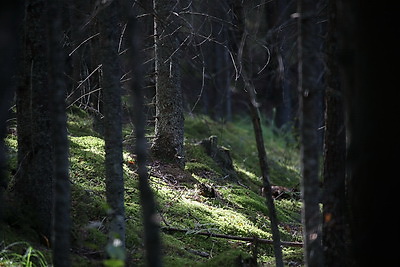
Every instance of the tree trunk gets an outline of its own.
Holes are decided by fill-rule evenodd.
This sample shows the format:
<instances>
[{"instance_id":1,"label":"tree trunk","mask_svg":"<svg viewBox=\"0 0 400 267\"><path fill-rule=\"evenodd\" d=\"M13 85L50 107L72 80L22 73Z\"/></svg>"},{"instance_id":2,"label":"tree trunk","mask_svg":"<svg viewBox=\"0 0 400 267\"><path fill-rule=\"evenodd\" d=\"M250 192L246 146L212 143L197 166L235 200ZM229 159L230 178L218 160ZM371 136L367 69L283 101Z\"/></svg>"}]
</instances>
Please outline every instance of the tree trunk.
<instances>
[{"instance_id":1,"label":"tree trunk","mask_svg":"<svg viewBox=\"0 0 400 267\"><path fill-rule=\"evenodd\" d=\"M255 135L260 167L263 180L263 189L265 193L267 206L271 225L276 266L280 267L284 267L279 229L274 201L272 195L269 173L269 166L267 160L267 156L264 143L258 107L256 96L256 90L249 77L248 69L251 69L250 65L241 70L241 77L243 80L247 97ZM245 65L244 62L247 62L251 54L246 43L247 39L247 32L245 29L245 23L246 19L243 12L242 8L239 8L240 12L238 14L238 34L241 34L241 39L236 39L237 55L237 63Z\"/></svg>"},{"instance_id":2,"label":"tree trunk","mask_svg":"<svg viewBox=\"0 0 400 267\"><path fill-rule=\"evenodd\" d=\"M80 45L84 40L84 36L83 25L87 24L86 18L89 8L90 1L86 0L73 0L68 2L69 14L69 22L71 30L70 29L71 46L69 50L70 66L69 74L72 80L70 84L72 86L67 89L69 96L67 100L69 105L76 102L80 103L84 100L79 100L83 94L83 90L84 86L79 86L80 82L84 79L83 74L82 66L84 65L82 62L85 57L84 52L85 54L86 49L84 49L86 45Z\"/></svg>"},{"instance_id":3,"label":"tree trunk","mask_svg":"<svg viewBox=\"0 0 400 267\"><path fill-rule=\"evenodd\" d=\"M267 160L267 155L265 149L259 113L257 106L255 94L255 89L250 83L246 76L246 74L242 73L245 82L248 95L250 112L252 120L255 136L259 160L260 167L263 180L263 190L265 193L266 201L269 213L269 217L271 222L271 226L276 266L279 267L283 267L283 260L281 244L279 228L278 227L279 223L278 222L274 201L272 195L271 185L269 175L269 166Z\"/></svg>"},{"instance_id":4,"label":"tree trunk","mask_svg":"<svg viewBox=\"0 0 400 267\"><path fill-rule=\"evenodd\" d=\"M162 256L161 248L160 225L156 219L157 215L156 205L152 189L149 184L149 175L147 169L147 164L148 144L145 135L146 116L144 110L143 79L142 71L143 59L140 54L139 47L142 39L139 33L136 17L134 13L128 14L128 24L127 31L129 51L129 66L132 68L133 78L130 88L132 96L133 109L132 114L135 114L133 119L136 133L136 150L139 181L140 198L143 216L144 236L144 241L146 252L146 261L148 266L162 266ZM125 10L131 10L127 6Z\"/></svg>"},{"instance_id":5,"label":"tree trunk","mask_svg":"<svg viewBox=\"0 0 400 267\"><path fill-rule=\"evenodd\" d=\"M317 1L309 0L299 0L298 5L299 10L298 31L299 81L298 87L299 93L300 115L301 156L302 160L302 183L301 187L303 202L302 216L304 229L304 244L305 262L307 266L323 266L323 257L321 241L322 235L321 230L321 215L319 207L320 196L319 187L319 165L318 138L317 134L318 122L317 108L319 91L318 90L318 60L317 19Z\"/></svg>"},{"instance_id":6,"label":"tree trunk","mask_svg":"<svg viewBox=\"0 0 400 267\"><path fill-rule=\"evenodd\" d=\"M344 120L344 104L340 81L340 77L337 60L337 42L336 19L336 1L329 1L328 12L328 33L326 43L326 48L327 54L326 59L327 73L326 77L327 81L325 96L326 103L325 118L324 162L323 203L323 241L325 266L346 266L346 257L342 256L347 254L346 245L348 238L348 234L346 214L345 173L346 138Z\"/></svg>"},{"instance_id":7,"label":"tree trunk","mask_svg":"<svg viewBox=\"0 0 400 267\"><path fill-rule=\"evenodd\" d=\"M54 146L54 209L53 232L53 260L54 266L65 266L67 267L71 265L70 256L70 230L71 226L70 209L71 203L69 173L69 146L67 132L67 120L65 99L67 90L65 75L66 59L62 45L62 32L61 1L51 0L47 0L48 8L48 14L49 36L48 44L49 52L49 87L51 88L52 104L51 108L52 114L52 130Z\"/></svg>"},{"instance_id":8,"label":"tree trunk","mask_svg":"<svg viewBox=\"0 0 400 267\"><path fill-rule=\"evenodd\" d=\"M119 1L112 1L109 6L103 7L99 14L100 42L100 49L99 53L102 64L103 79L102 80L102 86L104 97L104 129L105 149L106 187L106 196L110 211L108 230L109 232L109 244L116 244L114 241L118 239L122 242L119 246L124 250L125 248L125 221L124 192L122 142L122 112L119 59L118 50L118 45L120 34L118 27L119 5Z\"/></svg>"},{"instance_id":9,"label":"tree trunk","mask_svg":"<svg viewBox=\"0 0 400 267\"><path fill-rule=\"evenodd\" d=\"M105 91L101 90L103 83L102 79L104 75L103 68L101 65L101 52L101 35L100 38L93 38L90 42L88 55L86 55L86 59L89 63L90 73L95 72L88 80L87 85L84 87L88 95L88 109L93 119L93 128L96 132L102 136L104 136L104 118L105 114L104 107L104 92ZM102 23L100 18L95 17L88 27L88 32L93 36L100 32L100 28ZM95 6L99 2L93 0ZM99 69L96 72L95 69ZM96 89L101 89L97 91Z\"/></svg>"},{"instance_id":10,"label":"tree trunk","mask_svg":"<svg viewBox=\"0 0 400 267\"><path fill-rule=\"evenodd\" d=\"M160 160L174 163L181 167L185 165L183 141L184 141L184 123L182 91L180 83L180 77L179 54L180 54L176 32L178 26L176 17L173 13L178 4L178 0L154 0L154 8L155 14L154 18L155 62L156 84L156 111L155 138L151 150L154 157Z\"/></svg>"},{"instance_id":11,"label":"tree trunk","mask_svg":"<svg viewBox=\"0 0 400 267\"><path fill-rule=\"evenodd\" d=\"M269 213L269 217L271 222L271 226L273 239L273 243L275 256L276 266L284 266L283 261L281 243L279 229L278 227L279 223L277 218L275 206L274 201L272 195L271 187L269 175L269 167L267 163L267 157L264 144L261 125L260 120L258 109L252 104L250 104L250 108L256 140L259 159L261 172L263 179L263 188L265 193L267 205Z\"/></svg>"},{"instance_id":12,"label":"tree trunk","mask_svg":"<svg viewBox=\"0 0 400 267\"><path fill-rule=\"evenodd\" d=\"M230 85L231 75L230 60L227 41L229 36L229 27L226 23L212 19L210 23L210 28L202 33L205 36L211 34L213 40L208 43L205 59L207 63L207 67L209 74L209 84L205 88L208 93L208 107L207 112L212 119L224 122L232 120L231 99L231 90ZM216 2L212 0L202 2L202 9L210 15L223 21L229 22L232 16L229 12L229 3L225 0Z\"/></svg>"},{"instance_id":13,"label":"tree trunk","mask_svg":"<svg viewBox=\"0 0 400 267\"><path fill-rule=\"evenodd\" d=\"M284 0L279 1L273 1L266 3L265 7L267 31L267 42L271 44L271 48L272 52L271 57L271 61L268 67L270 73L268 76L270 79L268 88L274 96L272 96L276 101L276 110L274 120L274 124L277 128L285 131L290 128L291 113L292 113L290 88L288 84L287 58L288 50L288 45L285 45L283 40L286 35L288 35L288 26L283 24L289 17L288 3Z\"/></svg>"},{"instance_id":14,"label":"tree trunk","mask_svg":"<svg viewBox=\"0 0 400 267\"><path fill-rule=\"evenodd\" d=\"M398 253L397 246L383 244L392 244L393 235L398 223L393 217L396 212L392 207L397 207L398 199L398 188L397 183L400 146L398 140L400 133L400 129L397 125L398 121L398 102L400 95L396 87L398 80L397 68L388 67L391 62L395 62L399 55L399 42L396 37L398 30L395 26L398 10L384 5L375 5L357 0L350 1L338 1L338 15L340 19L338 27L340 31L340 48L339 52L340 66L344 80L343 88L345 95L347 112L346 117L346 128L348 132L348 139L347 162L349 167L348 190L348 198L350 210L350 225L352 244L355 266L389 266L397 263ZM381 47L378 54L376 47ZM371 242L378 245L371 247Z\"/></svg>"},{"instance_id":15,"label":"tree trunk","mask_svg":"<svg viewBox=\"0 0 400 267\"><path fill-rule=\"evenodd\" d=\"M37 229L44 242L51 240L51 231L53 192L53 156L51 132L51 121L49 111L49 100L50 92L48 84L47 47L46 39L47 33L47 8L45 0L33 0L27 2L26 9L23 71L21 83L17 89L17 119L18 141L18 171L16 177L14 189L21 202L24 211L32 215L32 226Z\"/></svg>"}]
</instances>

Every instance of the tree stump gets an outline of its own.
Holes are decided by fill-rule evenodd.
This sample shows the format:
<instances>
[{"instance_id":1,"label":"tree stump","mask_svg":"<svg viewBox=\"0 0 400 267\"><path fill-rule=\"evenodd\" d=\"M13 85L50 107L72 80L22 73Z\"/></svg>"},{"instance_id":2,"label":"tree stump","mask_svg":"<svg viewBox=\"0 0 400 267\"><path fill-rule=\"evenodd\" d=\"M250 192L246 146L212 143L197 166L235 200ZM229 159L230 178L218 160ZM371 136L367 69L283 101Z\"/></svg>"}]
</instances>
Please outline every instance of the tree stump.
<instances>
[{"instance_id":1,"label":"tree stump","mask_svg":"<svg viewBox=\"0 0 400 267\"><path fill-rule=\"evenodd\" d=\"M202 140L200 143L204 148L206 152L223 170L225 172L228 174L233 174L231 175L236 176L236 173L234 168L232 159L230 154L230 150L228 148L221 146L218 145L218 137L214 135L212 136L211 136L207 139Z\"/></svg>"}]
</instances>

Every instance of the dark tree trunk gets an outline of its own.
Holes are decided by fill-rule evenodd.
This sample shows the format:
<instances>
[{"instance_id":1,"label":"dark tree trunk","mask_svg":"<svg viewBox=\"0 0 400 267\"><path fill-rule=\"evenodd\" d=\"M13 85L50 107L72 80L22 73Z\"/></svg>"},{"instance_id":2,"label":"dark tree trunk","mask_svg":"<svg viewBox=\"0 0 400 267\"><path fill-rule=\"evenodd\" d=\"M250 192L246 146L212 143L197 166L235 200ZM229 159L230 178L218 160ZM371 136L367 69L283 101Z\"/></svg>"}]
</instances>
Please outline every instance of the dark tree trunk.
<instances>
[{"instance_id":1,"label":"dark tree trunk","mask_svg":"<svg viewBox=\"0 0 400 267\"><path fill-rule=\"evenodd\" d=\"M298 11L299 16L298 27L299 84L298 85L299 94L300 116L301 155L302 161L302 183L301 188L303 200L303 206L302 215L304 230L304 246L305 262L307 266L323 266L323 254L321 240L322 236L321 229L322 220L319 205L320 200L319 183L319 152L317 131L318 125L318 120L317 107L320 93L318 87L318 76L319 72L318 65L318 44L317 5L317 1L313 0L299 0Z\"/></svg>"},{"instance_id":2,"label":"dark tree trunk","mask_svg":"<svg viewBox=\"0 0 400 267\"><path fill-rule=\"evenodd\" d=\"M395 27L397 18L397 9L356 0L350 1L338 1L338 26L341 38L339 51L340 67L344 80L343 89L345 93L347 110L346 119L346 128L348 132L348 142L347 161L349 165L348 192L350 212L350 227L355 266L389 266L397 263L398 253L397 246L393 246L393 235L398 223L393 217L396 211L391 208L397 206L398 200L398 188L397 184L399 143L400 129L397 125L398 121L398 102L400 98L399 90L397 90L398 78L397 68L391 68L390 62L398 58L399 54L399 41L396 36L399 28ZM377 47L382 47L377 54Z\"/></svg>"},{"instance_id":3,"label":"dark tree trunk","mask_svg":"<svg viewBox=\"0 0 400 267\"><path fill-rule=\"evenodd\" d=\"M289 26L284 24L289 20L289 10L287 1L282 0L280 1L273 1L266 3L265 7L267 31L267 41L271 47L271 62L269 67L268 65L269 76L269 90L275 96L271 96L276 99L275 108L276 106L275 112L274 123L277 128L280 129L286 130L290 128L290 123L292 110L290 89L288 81L288 64L286 59L288 58L288 45L284 43L284 39L288 34Z\"/></svg>"},{"instance_id":4,"label":"dark tree trunk","mask_svg":"<svg viewBox=\"0 0 400 267\"><path fill-rule=\"evenodd\" d=\"M154 8L155 14L154 18L155 62L156 84L156 111L155 138L151 150L154 157L160 160L174 163L181 167L185 165L183 141L184 141L184 121L181 83L179 60L179 54L180 54L176 32L178 26L176 17L173 13L179 2L175 0L154 0Z\"/></svg>"},{"instance_id":5,"label":"dark tree trunk","mask_svg":"<svg viewBox=\"0 0 400 267\"><path fill-rule=\"evenodd\" d=\"M49 52L49 87L51 88L52 104L51 108L52 114L52 130L54 146L54 209L53 232L53 262L54 266L71 266L70 255L70 231L71 227L70 210L70 205L71 199L70 192L69 169L69 146L67 133L66 98L66 83L65 68L66 59L62 45L63 32L62 25L61 6L62 2L54 0L47 0L48 8L48 14L49 38L48 42Z\"/></svg>"},{"instance_id":6,"label":"dark tree trunk","mask_svg":"<svg viewBox=\"0 0 400 267\"><path fill-rule=\"evenodd\" d=\"M142 38L139 32L135 14L133 11L128 15L128 26L127 31L129 51L129 66L132 68L133 78L130 88L132 96L134 120L136 139L135 151L137 156L137 161L139 180L140 199L142 208L144 231L144 241L146 252L146 261L148 266L162 266L160 227L159 223L155 220L157 213L156 204L152 190L149 183L149 175L147 169L148 144L145 135L146 116L144 110L143 77L142 73L143 59L139 51ZM130 10L129 6L125 6L126 10Z\"/></svg>"},{"instance_id":7,"label":"dark tree trunk","mask_svg":"<svg viewBox=\"0 0 400 267\"><path fill-rule=\"evenodd\" d=\"M94 74L89 78L86 86L85 87L85 91L88 96L87 107L93 119L93 128L96 132L102 136L104 135L104 116L105 118L104 109L104 90L102 89L103 83L102 79L104 74L101 59L101 38L101 34L99 38L95 38L91 39L87 54L86 56L90 70L86 75L89 75L90 72ZM95 17L93 19L88 27L88 31L92 37L100 32L101 22L101 18ZM92 1L95 3L96 6L96 1Z\"/></svg>"},{"instance_id":8,"label":"dark tree trunk","mask_svg":"<svg viewBox=\"0 0 400 267\"><path fill-rule=\"evenodd\" d=\"M348 237L346 214L345 176L346 170L345 166L346 144L346 140L344 116L344 97L341 89L340 78L337 59L337 41L336 18L336 1L329 1L328 17L328 33L326 43L326 62L327 70L326 81L327 83L325 95L326 104L325 117L324 163L323 198L323 238L325 266L346 266L347 257L342 256L347 254L346 248Z\"/></svg>"},{"instance_id":9,"label":"dark tree trunk","mask_svg":"<svg viewBox=\"0 0 400 267\"><path fill-rule=\"evenodd\" d=\"M44 241L50 240L51 231L53 192L53 156L51 132L51 121L49 111L49 100L50 92L48 84L48 77L47 73L48 69L47 45L46 41L47 31L47 8L45 0L33 0L27 2L25 23L24 50L24 63L21 83L17 89L17 119L18 141L18 170L15 183L15 190L21 201L22 207L29 214L32 210L32 224L44 239Z\"/></svg>"},{"instance_id":10,"label":"dark tree trunk","mask_svg":"<svg viewBox=\"0 0 400 267\"><path fill-rule=\"evenodd\" d=\"M108 228L110 245L116 239L121 240L121 248L125 250L125 221L124 192L122 142L122 108L121 99L120 70L118 50L120 31L118 27L119 5L119 1L112 1L109 6L103 7L99 14L100 42L100 59L102 63L102 69L103 75L102 82L102 86L104 97L104 129L105 149L106 187L106 196L108 205L111 210Z\"/></svg>"},{"instance_id":11,"label":"dark tree trunk","mask_svg":"<svg viewBox=\"0 0 400 267\"><path fill-rule=\"evenodd\" d=\"M85 50L86 45L81 45L84 40L84 30L83 25L85 25L87 19L86 16L89 11L89 7L90 1L86 0L74 0L69 2L69 22L71 29L70 34L71 40L71 44L69 49L70 65L71 70L70 76L72 80L70 84L71 88L67 88L69 96L67 100L69 105L76 102L80 103L83 99L79 100L82 95L82 93L84 86L79 86L81 80L83 80L82 61L84 57Z\"/></svg>"},{"instance_id":12,"label":"dark tree trunk","mask_svg":"<svg viewBox=\"0 0 400 267\"><path fill-rule=\"evenodd\" d=\"M230 91L231 70L230 65L231 65L228 48L229 44L227 43L228 37L228 25L220 21L212 20L210 23L210 27L207 32L203 33L205 36L212 34L213 41L208 43L205 60L208 62L207 71L209 74L209 83L205 90L208 91L208 110L207 108L208 113L212 119L222 121L230 121L232 116L231 103L231 89ZM230 22L229 5L225 0L216 2L212 1L204 1L203 8L208 14L227 22ZM216 7L212 6L214 3L218 5Z\"/></svg>"},{"instance_id":13,"label":"dark tree trunk","mask_svg":"<svg viewBox=\"0 0 400 267\"><path fill-rule=\"evenodd\" d=\"M2 87L0 91L0 223L3 218L3 214L5 205L4 193L8 186L8 179L6 175L7 158L4 140L6 136L7 121L9 118L9 109L12 104L12 99L15 89L15 78L17 70L17 62L19 62L20 38L19 34L21 30L23 14L23 1L8 0L1 3L2 7L0 11L0 36L2 36L2 40L0 43L0 58L2 59L0 63L0 83Z\"/></svg>"},{"instance_id":14,"label":"dark tree trunk","mask_svg":"<svg viewBox=\"0 0 400 267\"><path fill-rule=\"evenodd\" d=\"M93 128L96 132L102 136L104 135L104 92L102 88L103 82L103 68L99 66L102 64L101 59L100 42L99 38L93 38L90 42L90 46L89 50L90 55L88 56L90 63L91 70L90 73L95 72L90 78L88 86L86 88L87 93L89 94L88 99L88 109L93 119ZM96 35L99 31L100 22L95 17L90 25L90 32L92 36Z\"/></svg>"}]
</instances>

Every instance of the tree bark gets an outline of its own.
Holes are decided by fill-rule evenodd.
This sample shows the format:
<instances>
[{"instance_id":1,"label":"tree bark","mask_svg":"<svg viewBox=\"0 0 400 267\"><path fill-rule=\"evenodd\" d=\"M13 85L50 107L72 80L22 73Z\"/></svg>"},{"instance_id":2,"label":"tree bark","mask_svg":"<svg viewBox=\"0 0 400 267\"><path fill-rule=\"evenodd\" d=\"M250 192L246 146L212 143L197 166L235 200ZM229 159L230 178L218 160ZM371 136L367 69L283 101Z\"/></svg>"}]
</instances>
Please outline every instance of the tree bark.
<instances>
[{"instance_id":1,"label":"tree bark","mask_svg":"<svg viewBox=\"0 0 400 267\"><path fill-rule=\"evenodd\" d=\"M299 80L298 87L299 93L300 115L301 156L302 162L302 178L301 189L303 200L302 218L304 227L304 250L305 262L307 266L323 266L323 254L321 240L322 236L321 229L322 220L319 205L320 200L319 183L319 163L318 140L317 132L318 124L317 106L318 104L318 60L317 19L317 1L311 0L299 0L298 11L299 16L298 25L298 34Z\"/></svg>"},{"instance_id":2,"label":"tree bark","mask_svg":"<svg viewBox=\"0 0 400 267\"><path fill-rule=\"evenodd\" d=\"M177 18L174 13L179 1L175 0L154 0L154 12L155 10L154 25L155 57L156 93L156 109L155 138L151 150L154 157L162 161L172 162L183 168L185 164L183 141L184 141L184 121L181 83L179 60L180 53L176 33L178 27Z\"/></svg>"},{"instance_id":3,"label":"tree bark","mask_svg":"<svg viewBox=\"0 0 400 267\"><path fill-rule=\"evenodd\" d=\"M44 242L51 240L51 232L53 200L53 154L51 132L51 117L49 113L49 99L50 93L47 73L48 69L47 44L46 40L47 32L47 8L45 0L33 0L27 2L26 9L24 40L24 58L21 82L16 91L18 143L18 168L14 188L17 195L21 201L22 209L32 216L32 226L38 231Z\"/></svg>"},{"instance_id":4,"label":"tree bark","mask_svg":"<svg viewBox=\"0 0 400 267\"><path fill-rule=\"evenodd\" d=\"M51 89L52 103L51 107L52 115L52 130L54 149L54 216L52 230L53 228L53 246L52 253L54 266L65 266L67 267L71 265L70 254L70 233L71 225L70 210L71 202L69 172L69 146L67 132L66 98L67 86L65 77L66 62L66 58L61 44L63 36L61 9L62 2L55 0L47 0L48 10L48 14L49 38L48 42L49 54L49 86Z\"/></svg>"},{"instance_id":5,"label":"tree bark","mask_svg":"<svg viewBox=\"0 0 400 267\"><path fill-rule=\"evenodd\" d=\"M118 50L118 44L120 35L120 31L118 27L119 5L119 1L113 1L107 6L103 7L99 14L100 44L100 49L99 53L102 64L103 79L102 80L102 86L104 97L104 129L105 151L106 185L106 196L110 211L108 230L109 232L109 244L113 244L117 238L121 241L121 248L125 250L125 218L124 195L124 190L122 144L122 112L119 59Z\"/></svg>"},{"instance_id":6,"label":"tree bark","mask_svg":"<svg viewBox=\"0 0 400 267\"><path fill-rule=\"evenodd\" d=\"M344 114L344 98L341 87L337 58L337 40L336 17L336 1L329 1L328 12L328 25L326 45L326 64L327 68L325 100L325 129L324 150L323 191L323 241L325 266L346 266L347 257L342 257L347 254L348 231L347 226L347 207L345 190L346 162L345 164L346 146L346 140Z\"/></svg>"}]
</instances>

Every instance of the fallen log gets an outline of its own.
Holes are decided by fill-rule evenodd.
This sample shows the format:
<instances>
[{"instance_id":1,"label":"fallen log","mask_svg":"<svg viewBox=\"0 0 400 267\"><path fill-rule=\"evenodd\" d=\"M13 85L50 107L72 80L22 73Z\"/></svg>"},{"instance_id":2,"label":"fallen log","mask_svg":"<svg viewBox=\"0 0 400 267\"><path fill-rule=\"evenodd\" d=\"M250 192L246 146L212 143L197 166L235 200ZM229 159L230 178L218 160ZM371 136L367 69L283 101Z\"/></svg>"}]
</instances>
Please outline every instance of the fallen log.
<instances>
[{"instance_id":1,"label":"fallen log","mask_svg":"<svg viewBox=\"0 0 400 267\"><path fill-rule=\"evenodd\" d=\"M162 227L161 230L167 232L181 232L200 235L227 239L243 241L254 242L265 244L273 244L272 240L265 239L253 237L245 237L228 235L220 234L209 232L204 232L185 229L181 229L172 227ZM282 246L293 247L303 247L303 243L299 242L280 241Z\"/></svg>"}]
</instances>

